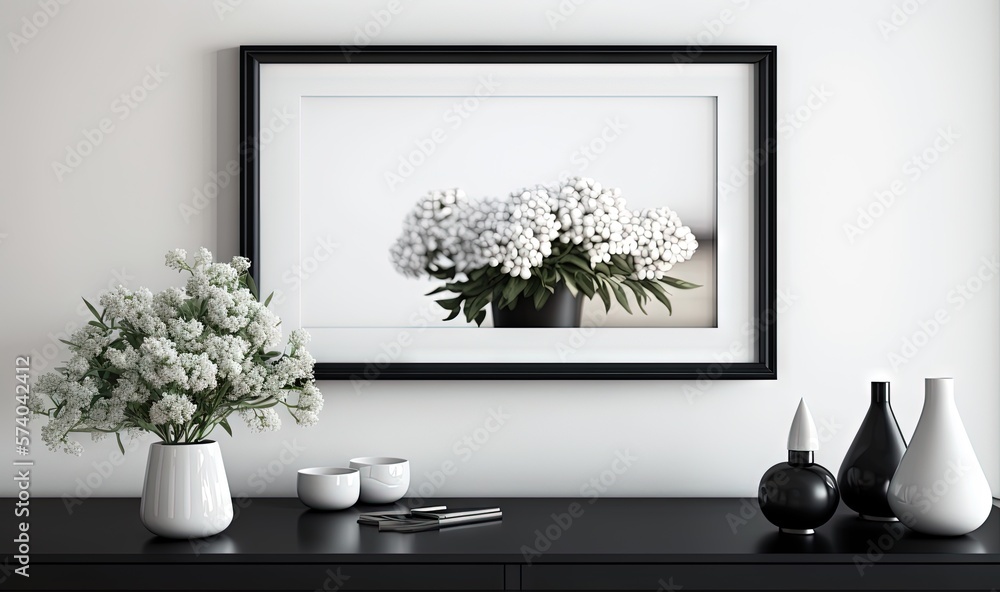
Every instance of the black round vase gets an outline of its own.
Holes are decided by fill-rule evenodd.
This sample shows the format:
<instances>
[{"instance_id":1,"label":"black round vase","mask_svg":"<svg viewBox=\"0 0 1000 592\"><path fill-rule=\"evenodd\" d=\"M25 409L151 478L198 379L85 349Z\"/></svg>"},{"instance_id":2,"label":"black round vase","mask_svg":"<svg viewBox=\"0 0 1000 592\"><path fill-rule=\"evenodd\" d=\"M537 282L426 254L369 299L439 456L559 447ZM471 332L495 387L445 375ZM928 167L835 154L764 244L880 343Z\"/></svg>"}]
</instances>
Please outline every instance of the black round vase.
<instances>
[{"instance_id":1,"label":"black round vase","mask_svg":"<svg viewBox=\"0 0 1000 592\"><path fill-rule=\"evenodd\" d=\"M765 517L783 532L793 534L813 534L815 529L827 522L837 510L840 498L835 478L828 470L814 462L814 451L789 450L787 462L774 465L763 475L758 492L758 499L761 510Z\"/></svg>"},{"instance_id":2,"label":"black round vase","mask_svg":"<svg viewBox=\"0 0 1000 592\"><path fill-rule=\"evenodd\" d=\"M906 450L906 444L893 413L889 399L889 382L872 382L871 387L871 403L863 422L848 451L839 472L839 484L844 503L864 519L880 521L897 521L887 501L889 484Z\"/></svg>"},{"instance_id":3,"label":"black round vase","mask_svg":"<svg viewBox=\"0 0 1000 592\"><path fill-rule=\"evenodd\" d=\"M573 328L580 327L582 314L583 298L574 296L564 282L560 282L556 286L555 290L540 309L536 309L532 298L519 297L513 309L504 308L500 309L496 303L492 303L492 314L494 327L499 328Z\"/></svg>"}]
</instances>

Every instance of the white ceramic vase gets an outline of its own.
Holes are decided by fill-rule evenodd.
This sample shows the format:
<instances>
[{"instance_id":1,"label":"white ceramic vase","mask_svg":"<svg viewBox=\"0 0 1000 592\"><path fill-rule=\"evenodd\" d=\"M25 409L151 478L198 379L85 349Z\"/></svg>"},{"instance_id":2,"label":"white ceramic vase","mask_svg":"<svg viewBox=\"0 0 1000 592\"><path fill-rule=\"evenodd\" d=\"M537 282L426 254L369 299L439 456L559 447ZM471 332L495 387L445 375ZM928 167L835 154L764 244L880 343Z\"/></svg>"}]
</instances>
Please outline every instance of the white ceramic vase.
<instances>
[{"instance_id":1,"label":"white ceramic vase","mask_svg":"<svg viewBox=\"0 0 1000 592\"><path fill-rule=\"evenodd\" d=\"M140 508L141 519L145 527L154 534L169 538L196 538L214 535L226 529L234 518L231 495L219 445L212 440L197 444L167 444L160 442L150 445Z\"/></svg>"},{"instance_id":2,"label":"white ceramic vase","mask_svg":"<svg viewBox=\"0 0 1000 592\"><path fill-rule=\"evenodd\" d=\"M925 380L925 399L921 415L909 445L889 485L888 500L893 513L907 526L921 533L944 536L958 536L974 531L985 522L992 508L992 494L987 480L969 439L955 404L953 378L930 378Z\"/></svg>"}]
</instances>

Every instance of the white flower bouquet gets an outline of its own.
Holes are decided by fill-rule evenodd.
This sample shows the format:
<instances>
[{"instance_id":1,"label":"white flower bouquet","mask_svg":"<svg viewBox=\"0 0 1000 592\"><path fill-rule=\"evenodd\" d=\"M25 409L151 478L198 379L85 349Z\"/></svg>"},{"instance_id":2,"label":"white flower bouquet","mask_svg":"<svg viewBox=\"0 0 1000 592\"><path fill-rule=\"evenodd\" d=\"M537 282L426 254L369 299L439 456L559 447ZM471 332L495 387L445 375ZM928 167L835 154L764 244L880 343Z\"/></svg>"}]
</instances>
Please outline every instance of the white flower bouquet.
<instances>
[{"instance_id":1,"label":"white flower bouquet","mask_svg":"<svg viewBox=\"0 0 1000 592\"><path fill-rule=\"evenodd\" d=\"M283 404L299 425L315 424L324 401L313 379L314 359L304 347L309 337L304 331L292 331L286 351L274 351L282 339L278 318L267 308L270 298L261 303L249 273L250 261L236 256L231 263L213 263L211 253L202 247L190 266L184 250L174 250L166 256L167 267L191 273L184 289L170 288L155 295L143 287L133 292L121 286L101 297L102 312L84 300L95 318L65 341L73 354L65 367L39 377L28 403L34 413L49 418L41 433L48 447L80 455L83 447L69 435L89 432L95 440L114 433L123 452L121 432L149 431L168 444L201 443L217 425L233 434L227 418L237 411L253 431L274 430L282 424L275 408Z\"/></svg>"},{"instance_id":2,"label":"white flower bouquet","mask_svg":"<svg viewBox=\"0 0 1000 592\"><path fill-rule=\"evenodd\" d=\"M582 292L588 299L598 294L609 311L613 297L627 312L632 313L626 290L631 291L641 312L651 296L673 311L666 288L691 289L701 286L666 275L675 265L691 259L699 244L690 229L682 224L677 214L666 207L637 211L629 210L620 189L606 187L591 178L574 178L560 185L532 187L512 192L507 198L470 199L459 189L429 192L405 218L402 233L389 252L396 270L409 277L429 276L448 282L430 293L451 292L458 296L437 301L450 312L447 321L464 312L465 321L483 323L487 303L511 310L522 300L529 299L537 310L542 308L559 283L565 283L574 296Z\"/></svg>"}]
</instances>

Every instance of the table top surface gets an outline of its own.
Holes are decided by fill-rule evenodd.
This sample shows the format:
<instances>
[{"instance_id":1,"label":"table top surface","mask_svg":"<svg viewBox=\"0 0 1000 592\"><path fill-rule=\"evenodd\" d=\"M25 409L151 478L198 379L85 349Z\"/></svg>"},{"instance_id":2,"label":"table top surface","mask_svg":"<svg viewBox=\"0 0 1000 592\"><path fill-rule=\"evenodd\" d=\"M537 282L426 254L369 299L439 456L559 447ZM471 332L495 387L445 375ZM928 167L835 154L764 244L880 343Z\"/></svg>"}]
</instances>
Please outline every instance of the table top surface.
<instances>
[{"instance_id":1,"label":"table top surface","mask_svg":"<svg viewBox=\"0 0 1000 592\"><path fill-rule=\"evenodd\" d=\"M470 498L422 500L419 505L446 505L451 508L497 505L504 511L502 522L460 526L419 533L382 532L356 523L359 512L409 508L410 500L387 506L359 506L339 512L310 511L295 498L261 498L234 500L235 518L226 532L204 540L182 541L163 539L148 532L139 521L139 500L134 498L93 498L73 506L71 514L61 499L31 499L29 529L32 561L40 563L250 563L291 563L339 562L348 563L653 563L836 563L869 560L896 563L1000 563L1000 509L994 507L988 521L973 534L940 539L915 533L896 523L864 522L842 505L833 519L810 536L782 534L762 516L755 500L728 498ZM4 532L16 533L16 519L10 510ZM6 537L8 553L12 550L11 537Z\"/></svg>"}]
</instances>

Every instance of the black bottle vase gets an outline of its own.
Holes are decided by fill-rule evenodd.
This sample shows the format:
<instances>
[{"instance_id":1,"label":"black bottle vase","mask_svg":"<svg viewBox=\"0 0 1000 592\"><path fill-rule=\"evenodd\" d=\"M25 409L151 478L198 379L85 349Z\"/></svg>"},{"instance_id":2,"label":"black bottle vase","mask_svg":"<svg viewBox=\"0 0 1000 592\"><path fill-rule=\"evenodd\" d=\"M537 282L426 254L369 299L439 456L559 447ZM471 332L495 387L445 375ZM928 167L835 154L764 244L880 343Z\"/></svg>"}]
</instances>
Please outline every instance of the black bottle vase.
<instances>
[{"instance_id":1,"label":"black bottle vase","mask_svg":"<svg viewBox=\"0 0 1000 592\"><path fill-rule=\"evenodd\" d=\"M842 499L847 506L858 513L864 519L878 521L898 521L891 510L887 500L889 484L906 450L906 444L891 408L889 397L890 390L888 382L872 382L870 407L847 453L839 471L838 478Z\"/></svg>"},{"instance_id":2,"label":"black bottle vase","mask_svg":"<svg viewBox=\"0 0 1000 592\"><path fill-rule=\"evenodd\" d=\"M840 498L836 481L831 473L824 467L815 463L814 456L819 444L818 434L805 401L801 401L789 434L788 447L788 461L774 465L762 477L758 491L758 501L763 515L783 533L803 535L811 535L831 518L839 505Z\"/></svg>"}]
</instances>

